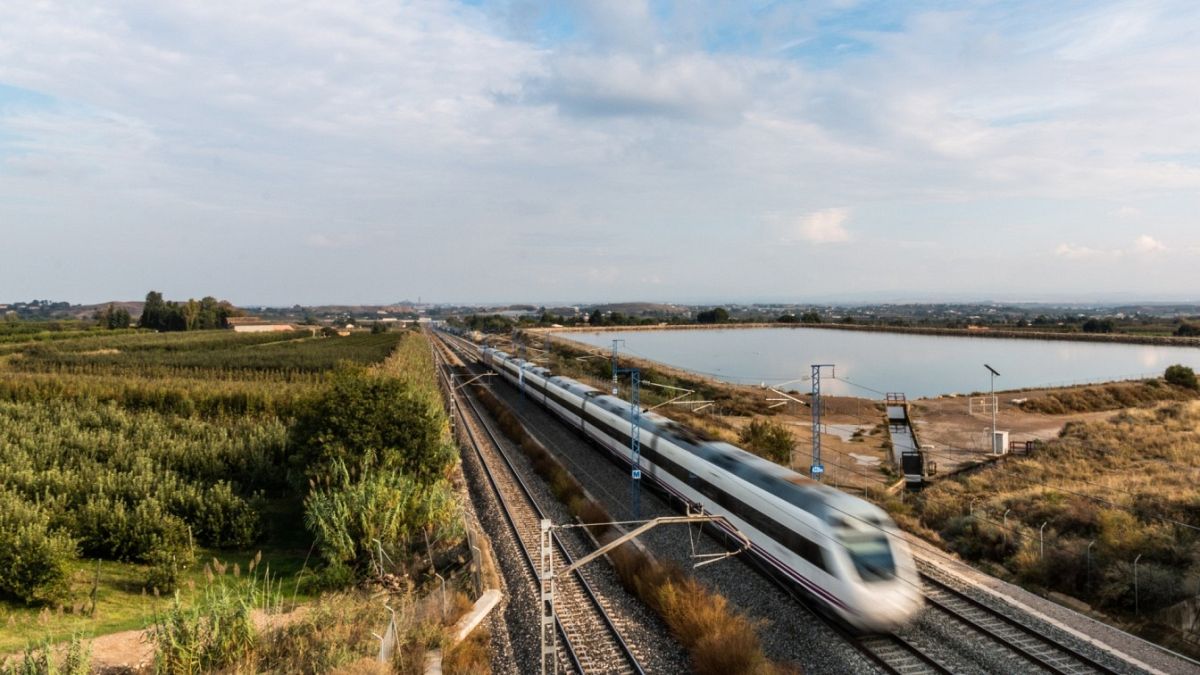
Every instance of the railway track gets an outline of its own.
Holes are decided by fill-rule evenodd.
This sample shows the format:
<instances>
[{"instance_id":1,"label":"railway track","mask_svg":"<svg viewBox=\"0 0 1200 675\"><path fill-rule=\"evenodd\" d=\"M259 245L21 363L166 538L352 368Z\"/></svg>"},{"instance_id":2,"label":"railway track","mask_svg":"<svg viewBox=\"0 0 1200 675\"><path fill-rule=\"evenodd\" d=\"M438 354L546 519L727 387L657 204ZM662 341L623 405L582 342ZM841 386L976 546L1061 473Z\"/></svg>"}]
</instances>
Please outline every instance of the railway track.
<instances>
[{"instance_id":1,"label":"railway track","mask_svg":"<svg viewBox=\"0 0 1200 675\"><path fill-rule=\"evenodd\" d=\"M921 577L929 610L943 614L972 633L983 637L1019 660L1012 661L1012 672L1045 672L1064 675L1104 674L1115 675L1116 671L1072 647L1055 640L969 595L945 581L922 571ZM902 635L852 635L833 622L831 626L881 670L893 675L944 674L953 672L951 667L943 664L942 658L918 646Z\"/></svg>"},{"instance_id":2,"label":"railway track","mask_svg":"<svg viewBox=\"0 0 1200 675\"><path fill-rule=\"evenodd\" d=\"M954 585L925 572L921 572L927 605L935 610L947 615L957 622L1001 645L1037 669L1061 675L1075 675L1099 673L1115 675L1116 671L1072 647L1049 637L1035 629L972 597Z\"/></svg>"},{"instance_id":3,"label":"railway track","mask_svg":"<svg viewBox=\"0 0 1200 675\"><path fill-rule=\"evenodd\" d=\"M451 376L452 368L447 357L455 348L438 339L435 355L446 388L455 404L453 412L501 505L506 520L514 534L535 587L539 578L540 546L540 522L546 516L505 452L497 434L471 397L456 387ZM555 610L559 639L559 665L579 673L615 673L625 675L643 675L644 671L637 656L622 636L617 622L591 587L580 569L571 574L555 578ZM562 569L574 562L574 557L562 539L554 534L554 569Z\"/></svg>"},{"instance_id":4,"label":"railway track","mask_svg":"<svg viewBox=\"0 0 1200 675\"><path fill-rule=\"evenodd\" d=\"M929 611L938 612L947 620L965 628L967 634L979 636L977 643L994 645L991 655L1011 665L1011 672L1043 672L1074 675L1086 673L1114 673L1118 672L1068 645L1064 644L973 598L946 582L922 571L922 578ZM893 675L940 674L951 673L962 667L963 654L945 650L916 635L910 637L904 634L878 635L856 635L836 621L825 617L783 584L779 584L780 588L820 619L879 670ZM465 349L457 339L447 338L459 344L459 349ZM771 574L763 574L772 581L778 583ZM464 360L475 361L474 354Z\"/></svg>"},{"instance_id":5,"label":"railway track","mask_svg":"<svg viewBox=\"0 0 1200 675\"><path fill-rule=\"evenodd\" d=\"M867 636L847 636L848 640L875 665L890 675L922 675L931 673L935 674L948 675L952 672L910 642L896 635L871 635Z\"/></svg>"}]
</instances>

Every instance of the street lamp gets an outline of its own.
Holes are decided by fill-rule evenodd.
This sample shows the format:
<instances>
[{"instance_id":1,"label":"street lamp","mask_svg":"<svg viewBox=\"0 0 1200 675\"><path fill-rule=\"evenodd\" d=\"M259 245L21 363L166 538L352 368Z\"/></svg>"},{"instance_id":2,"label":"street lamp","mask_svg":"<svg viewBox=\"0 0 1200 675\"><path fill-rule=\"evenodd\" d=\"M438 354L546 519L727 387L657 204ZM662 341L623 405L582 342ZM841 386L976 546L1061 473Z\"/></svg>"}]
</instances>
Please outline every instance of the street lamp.
<instances>
[{"instance_id":1,"label":"street lamp","mask_svg":"<svg viewBox=\"0 0 1200 675\"><path fill-rule=\"evenodd\" d=\"M996 400L994 392L994 377L1001 375L989 365L985 363L984 365L990 373L990 380L991 384L990 389L991 394L992 422L992 431L990 443L992 447L992 454L996 454L996 419L997 409Z\"/></svg>"},{"instance_id":2,"label":"street lamp","mask_svg":"<svg viewBox=\"0 0 1200 675\"><path fill-rule=\"evenodd\" d=\"M1139 554L1135 559L1133 565L1134 586L1135 594L1135 615L1140 615L1140 603L1138 579L1138 563L1143 554Z\"/></svg>"}]
</instances>

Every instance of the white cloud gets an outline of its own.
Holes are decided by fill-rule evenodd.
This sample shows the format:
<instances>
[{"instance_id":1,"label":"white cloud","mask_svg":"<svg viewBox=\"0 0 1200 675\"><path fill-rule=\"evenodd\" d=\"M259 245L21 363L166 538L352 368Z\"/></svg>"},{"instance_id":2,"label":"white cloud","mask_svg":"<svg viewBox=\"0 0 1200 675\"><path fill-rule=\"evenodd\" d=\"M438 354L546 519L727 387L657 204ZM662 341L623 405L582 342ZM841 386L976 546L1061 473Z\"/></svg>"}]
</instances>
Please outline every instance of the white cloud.
<instances>
[{"instance_id":1,"label":"white cloud","mask_svg":"<svg viewBox=\"0 0 1200 675\"><path fill-rule=\"evenodd\" d=\"M1061 243L1055 248L1054 252L1056 256L1072 260L1084 260L1100 258L1113 258L1122 256L1122 252L1118 250L1105 250L1065 243Z\"/></svg>"},{"instance_id":2,"label":"white cloud","mask_svg":"<svg viewBox=\"0 0 1200 675\"><path fill-rule=\"evenodd\" d=\"M826 244L863 239L848 224L938 245L905 251L915 265L937 270L923 288L904 286L899 292L938 292L956 273L1011 289L1054 268L1045 250L1063 259L1121 259L1131 269L1144 253L1180 254L1197 243L1187 226L1200 185L1200 157L1193 104L1200 94L1195 4L1166 0L1154 6L975 3L940 12L907 5L876 18L869 5L846 16L832 2L775 4L755 12L717 4L666 13L644 2L561 3L574 21L531 21L517 31L515 14L543 12L532 3L380 2L376 0L167 3L133 0L99 10L56 1L0 4L0 85L44 93L60 106L0 106L0 228L13 250L54 251L73 263L51 276L38 256L17 256L0 268L0 288L18 297L77 297L120 275L137 288L149 277L186 278L198 297L224 282L232 299L350 300L369 292L393 299L422 284L450 299L517 298L533 293L580 299L641 290L648 262L594 252L612 242L637 241L641 250L688 251L654 290L663 297L727 292L719 282L699 285L682 270L721 264L743 279L755 276L731 260L762 260L764 239L735 231L748 211L784 214L767 222L766 240ZM169 250L275 251L272 261L231 256L228 272L215 278L202 262L173 262L154 269L107 265L111 259L159 260L150 245ZM1143 264L1139 275L1096 274L1085 282L1105 288L1181 289L1190 281L1179 269ZM825 246L818 292L846 288L856 269ZM967 251L995 251L994 270L1025 269L1019 281L1000 271L986 279ZM854 251L865 270L895 253L879 245ZM308 274L314 264L362 272L342 278ZM1155 237L1133 240L1153 206ZM1014 237L1003 222L1039 223ZM777 255L807 256L799 246Z\"/></svg>"},{"instance_id":3,"label":"white cloud","mask_svg":"<svg viewBox=\"0 0 1200 675\"><path fill-rule=\"evenodd\" d=\"M357 247L363 243L365 238L356 233L336 234L313 233L306 236L304 241L307 246L317 249L339 249Z\"/></svg>"},{"instance_id":4,"label":"white cloud","mask_svg":"<svg viewBox=\"0 0 1200 675\"><path fill-rule=\"evenodd\" d=\"M1128 249L1100 249L1068 243L1061 243L1053 250L1056 256L1072 260L1107 259L1117 259L1129 254L1150 254L1167 251L1167 247L1160 241L1148 235L1143 234L1136 239Z\"/></svg>"},{"instance_id":5,"label":"white cloud","mask_svg":"<svg viewBox=\"0 0 1200 675\"><path fill-rule=\"evenodd\" d=\"M1166 246L1151 236L1143 234L1136 239L1133 248L1135 252L1144 254L1165 251L1167 250Z\"/></svg>"},{"instance_id":6,"label":"white cloud","mask_svg":"<svg viewBox=\"0 0 1200 675\"><path fill-rule=\"evenodd\" d=\"M851 235L844 225L851 215L848 208L830 208L807 214L797 219L788 226L784 236L785 240L795 242L801 241L810 243L821 244L838 243L850 241Z\"/></svg>"},{"instance_id":7,"label":"white cloud","mask_svg":"<svg viewBox=\"0 0 1200 675\"><path fill-rule=\"evenodd\" d=\"M663 59L646 58L639 55L620 54L604 56L573 56L556 59L550 78L532 80L530 85L535 101L551 102L568 114L583 116L656 116L686 119L734 120L747 102L747 93L740 76L727 64L699 54L691 54Z\"/></svg>"}]
</instances>

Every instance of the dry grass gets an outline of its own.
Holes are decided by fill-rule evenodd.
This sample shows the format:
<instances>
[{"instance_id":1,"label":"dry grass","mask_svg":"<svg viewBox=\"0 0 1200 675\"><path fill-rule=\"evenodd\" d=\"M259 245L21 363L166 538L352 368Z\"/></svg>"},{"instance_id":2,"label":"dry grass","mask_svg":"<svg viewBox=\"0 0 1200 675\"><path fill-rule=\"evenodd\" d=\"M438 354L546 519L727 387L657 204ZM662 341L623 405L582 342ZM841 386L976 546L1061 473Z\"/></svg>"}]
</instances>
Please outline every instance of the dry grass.
<instances>
[{"instance_id":1,"label":"dry grass","mask_svg":"<svg viewBox=\"0 0 1200 675\"><path fill-rule=\"evenodd\" d=\"M440 600L434 596L423 598L402 594L382 598L356 591L323 596L301 619L286 626L264 631L251 652L235 670L246 672L285 673L306 673L329 672L360 673L386 672L415 674L422 672L427 651L445 644L447 639L446 627L458 614L452 610L444 621L441 616ZM389 616L385 604L396 610L398 642L392 664L379 664L374 660L379 648L379 641L373 634L385 634Z\"/></svg>"},{"instance_id":2,"label":"dry grass","mask_svg":"<svg viewBox=\"0 0 1200 675\"><path fill-rule=\"evenodd\" d=\"M466 639L450 648L444 653L442 667L445 675L483 675L491 673L490 632L483 628L478 628Z\"/></svg>"},{"instance_id":3,"label":"dry grass","mask_svg":"<svg viewBox=\"0 0 1200 675\"><path fill-rule=\"evenodd\" d=\"M1090 412L1099 412L1127 408L1152 406L1165 401L1183 401L1195 399L1198 392L1181 387L1170 385L1159 379L1138 382L1116 383L1098 386L1076 387L1031 397L1019 405L1023 411L1055 415Z\"/></svg>"},{"instance_id":4,"label":"dry grass","mask_svg":"<svg viewBox=\"0 0 1200 675\"><path fill-rule=\"evenodd\" d=\"M1140 554L1140 610L1146 616L1200 590L1200 537L1194 529L1175 524L1200 525L1200 492L1195 485L1200 466L1200 402L1188 402L1121 412L1102 422L1068 423L1059 438L1044 444L1030 457L1013 459L962 478L941 482L927 489L916 504L920 523L938 532L950 546L969 558L995 562L1003 572L1032 585L1081 597L1117 615L1132 614L1134 602L1131 568L1133 559ZM1038 545L1038 529L1046 522L1044 555ZM1093 540L1090 583L1087 573L1088 544ZM1004 511L1008 511L1008 531L1001 522ZM973 503L975 518L966 512Z\"/></svg>"}]
</instances>

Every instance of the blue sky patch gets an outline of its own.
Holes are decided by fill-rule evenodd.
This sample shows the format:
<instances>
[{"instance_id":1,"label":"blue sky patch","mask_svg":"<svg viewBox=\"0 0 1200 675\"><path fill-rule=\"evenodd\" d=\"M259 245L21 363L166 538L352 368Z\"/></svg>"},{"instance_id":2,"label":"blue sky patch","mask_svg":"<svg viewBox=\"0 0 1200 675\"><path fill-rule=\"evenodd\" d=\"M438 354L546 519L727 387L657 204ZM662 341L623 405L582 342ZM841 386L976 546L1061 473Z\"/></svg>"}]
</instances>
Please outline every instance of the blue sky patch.
<instances>
[{"instance_id":1,"label":"blue sky patch","mask_svg":"<svg viewBox=\"0 0 1200 675\"><path fill-rule=\"evenodd\" d=\"M55 102L54 98L35 91L6 84L0 82L0 113L16 109L47 108L53 106Z\"/></svg>"}]
</instances>

